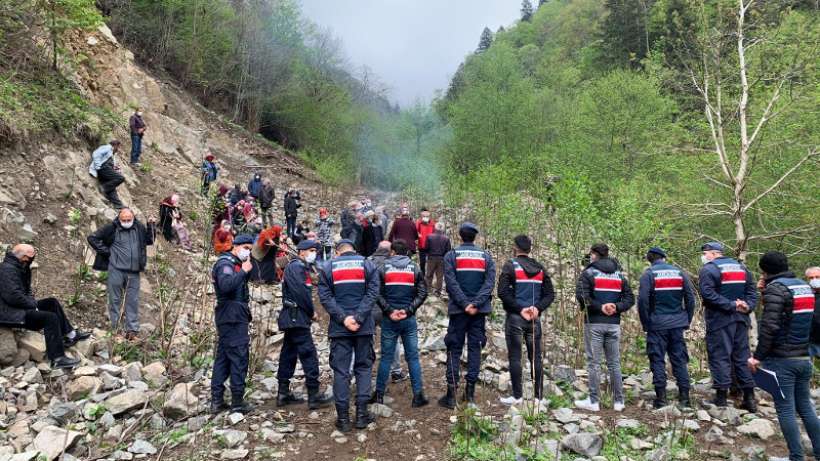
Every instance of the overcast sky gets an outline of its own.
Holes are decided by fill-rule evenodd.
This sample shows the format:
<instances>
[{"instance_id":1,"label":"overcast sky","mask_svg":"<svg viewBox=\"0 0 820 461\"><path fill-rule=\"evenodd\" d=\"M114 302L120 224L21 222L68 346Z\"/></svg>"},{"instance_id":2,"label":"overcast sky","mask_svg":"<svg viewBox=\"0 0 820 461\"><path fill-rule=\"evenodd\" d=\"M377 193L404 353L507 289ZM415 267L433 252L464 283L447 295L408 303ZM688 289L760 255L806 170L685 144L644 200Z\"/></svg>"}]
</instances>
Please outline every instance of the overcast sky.
<instances>
[{"instance_id":1,"label":"overcast sky","mask_svg":"<svg viewBox=\"0 0 820 461\"><path fill-rule=\"evenodd\" d=\"M484 27L489 26L494 32L501 25L508 26L519 17L521 0L300 0L305 15L320 26L331 30L335 36L341 39L348 58L354 66L365 65L374 71L390 89L390 99L404 105L412 104L416 99L429 100L437 89L446 89L451 77L466 54L475 50Z\"/></svg>"}]
</instances>

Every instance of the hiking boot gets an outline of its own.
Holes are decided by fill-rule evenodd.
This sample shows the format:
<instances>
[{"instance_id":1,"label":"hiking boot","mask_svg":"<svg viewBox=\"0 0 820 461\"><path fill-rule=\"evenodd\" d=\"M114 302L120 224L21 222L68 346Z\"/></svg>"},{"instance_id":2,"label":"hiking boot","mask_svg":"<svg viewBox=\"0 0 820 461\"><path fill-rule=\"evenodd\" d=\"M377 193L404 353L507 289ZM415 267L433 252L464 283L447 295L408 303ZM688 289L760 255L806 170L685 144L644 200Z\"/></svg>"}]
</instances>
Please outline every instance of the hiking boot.
<instances>
[{"instance_id":1,"label":"hiking boot","mask_svg":"<svg viewBox=\"0 0 820 461\"><path fill-rule=\"evenodd\" d=\"M467 383L464 392L463 396L462 401L475 404L475 383Z\"/></svg>"},{"instance_id":2,"label":"hiking boot","mask_svg":"<svg viewBox=\"0 0 820 461\"><path fill-rule=\"evenodd\" d=\"M743 401L740 408L747 410L751 413L756 413L757 409L757 404L755 399L754 390L753 388L748 388L743 390Z\"/></svg>"},{"instance_id":3,"label":"hiking boot","mask_svg":"<svg viewBox=\"0 0 820 461\"><path fill-rule=\"evenodd\" d=\"M384 393L379 391L375 391L372 396L370 401L371 405L373 403L384 404Z\"/></svg>"},{"instance_id":4,"label":"hiking boot","mask_svg":"<svg viewBox=\"0 0 820 461\"><path fill-rule=\"evenodd\" d=\"M451 385L447 385L447 391L446 395L441 397L438 401L438 405L445 408L451 409L455 409L456 405L456 401L455 394L456 394L455 387Z\"/></svg>"},{"instance_id":5,"label":"hiking boot","mask_svg":"<svg viewBox=\"0 0 820 461\"><path fill-rule=\"evenodd\" d=\"M308 406L310 410L315 410L327 407L333 400L333 396L326 397L316 389L308 389Z\"/></svg>"},{"instance_id":6,"label":"hiking boot","mask_svg":"<svg viewBox=\"0 0 820 461\"><path fill-rule=\"evenodd\" d=\"M425 406L429 404L429 402L424 395L423 392L419 392L413 396L411 407L414 408L419 408Z\"/></svg>"},{"instance_id":7,"label":"hiking boot","mask_svg":"<svg viewBox=\"0 0 820 461\"><path fill-rule=\"evenodd\" d=\"M715 398L711 401L708 402L720 408L724 408L727 406L727 402L728 390L724 389L716 389L715 394Z\"/></svg>"},{"instance_id":8,"label":"hiking boot","mask_svg":"<svg viewBox=\"0 0 820 461\"><path fill-rule=\"evenodd\" d=\"M356 414L355 429L366 429L370 424L374 422L374 418L368 411L367 405L363 405L361 406L357 406L356 410Z\"/></svg>"},{"instance_id":9,"label":"hiking boot","mask_svg":"<svg viewBox=\"0 0 820 461\"><path fill-rule=\"evenodd\" d=\"M233 403L230 408L231 413L248 414L255 410L255 406L247 402L243 401L238 403Z\"/></svg>"},{"instance_id":10,"label":"hiking boot","mask_svg":"<svg viewBox=\"0 0 820 461\"><path fill-rule=\"evenodd\" d=\"M691 403L689 395L689 390L687 389L680 389L678 399L679 403L680 408L691 408Z\"/></svg>"},{"instance_id":11,"label":"hiking boot","mask_svg":"<svg viewBox=\"0 0 820 461\"><path fill-rule=\"evenodd\" d=\"M399 371L393 372L391 374L391 379L393 383L398 383L404 381L408 379L408 376L404 374L400 369Z\"/></svg>"},{"instance_id":12,"label":"hiking boot","mask_svg":"<svg viewBox=\"0 0 820 461\"><path fill-rule=\"evenodd\" d=\"M653 402L653 408L658 409L662 408L668 405L667 397L667 393L665 388L656 388L655 390L656 396Z\"/></svg>"},{"instance_id":13,"label":"hiking boot","mask_svg":"<svg viewBox=\"0 0 820 461\"><path fill-rule=\"evenodd\" d=\"M74 359L64 355L55 359L51 363L51 367L55 369L70 369L76 367L80 363L80 359Z\"/></svg>"},{"instance_id":14,"label":"hiking boot","mask_svg":"<svg viewBox=\"0 0 820 461\"><path fill-rule=\"evenodd\" d=\"M348 433L352 431L351 422L349 416L345 415L346 416L337 416L337 421L336 419L335 425L336 429L343 433Z\"/></svg>"},{"instance_id":15,"label":"hiking boot","mask_svg":"<svg viewBox=\"0 0 820 461\"><path fill-rule=\"evenodd\" d=\"M297 397L292 393L290 391L287 386L280 385L277 395L277 407L283 407L288 405L305 403L304 399Z\"/></svg>"},{"instance_id":16,"label":"hiking boot","mask_svg":"<svg viewBox=\"0 0 820 461\"><path fill-rule=\"evenodd\" d=\"M210 406L210 412L213 416L229 409L230 407L228 404L223 401L216 402L212 402Z\"/></svg>"},{"instance_id":17,"label":"hiking boot","mask_svg":"<svg viewBox=\"0 0 820 461\"><path fill-rule=\"evenodd\" d=\"M128 341L137 341L139 338L139 332L133 331L128 331L127 333L126 331L125 339Z\"/></svg>"}]
</instances>

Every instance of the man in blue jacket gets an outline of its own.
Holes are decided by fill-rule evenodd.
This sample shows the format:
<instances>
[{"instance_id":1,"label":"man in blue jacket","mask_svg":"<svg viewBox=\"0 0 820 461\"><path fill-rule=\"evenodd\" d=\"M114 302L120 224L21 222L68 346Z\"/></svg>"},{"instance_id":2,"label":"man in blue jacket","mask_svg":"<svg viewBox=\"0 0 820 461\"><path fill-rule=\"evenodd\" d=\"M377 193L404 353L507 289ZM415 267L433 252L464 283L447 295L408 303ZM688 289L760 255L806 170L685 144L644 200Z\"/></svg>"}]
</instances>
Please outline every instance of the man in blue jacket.
<instances>
[{"instance_id":1,"label":"man in blue jacket","mask_svg":"<svg viewBox=\"0 0 820 461\"><path fill-rule=\"evenodd\" d=\"M336 245L337 257L328 262L320 272L319 299L330 317L328 335L330 339L330 365L334 373L333 391L337 415L336 428L343 432L348 432L352 429L349 414L349 400L351 376L350 369L351 358L355 355L354 372L356 379L356 415L355 428L365 429L373 420L368 410L368 405L371 395L371 376L374 358L373 337L375 330L372 309L379 292L379 283L377 271L374 265L355 252L353 241L342 239Z\"/></svg>"},{"instance_id":2,"label":"man in blue jacket","mask_svg":"<svg viewBox=\"0 0 820 461\"><path fill-rule=\"evenodd\" d=\"M211 413L216 414L229 408L232 412L249 413L254 408L243 400L248 367L250 338L248 332L251 315L249 304L248 275L252 268L250 256L254 240L250 235L240 234L234 239L232 252L222 253L213 267L212 276L217 301L215 315L218 338L211 381ZM224 402L224 384L229 376L232 401L230 407Z\"/></svg>"},{"instance_id":3,"label":"man in blue jacket","mask_svg":"<svg viewBox=\"0 0 820 461\"><path fill-rule=\"evenodd\" d=\"M438 404L443 407L453 409L456 405L456 390L458 385L460 360L465 341L468 349L468 370L465 378L466 384L463 400L470 403L475 403L475 386L479 376L482 349L486 343L485 318L492 310L491 300L495 282L495 264L489 253L473 244L479 232L477 225L467 222L460 227L459 234L463 244L446 254L444 260L444 273L449 300L448 307L449 322L445 342L447 349L447 366L446 370L447 394L439 399Z\"/></svg>"},{"instance_id":4,"label":"man in blue jacket","mask_svg":"<svg viewBox=\"0 0 820 461\"><path fill-rule=\"evenodd\" d=\"M652 405L656 408L661 408L667 405L667 395L666 388L667 380L665 358L668 354L679 392L678 399L681 406L685 408L690 406L689 392L690 388L688 368L689 357L683 332L688 329L694 314L695 306L694 288L688 276L678 267L667 262L665 251L658 247L651 247L646 256L651 265L640 278L638 307L641 323L647 335L646 349L653 375L653 384L657 395Z\"/></svg>"},{"instance_id":5,"label":"man in blue jacket","mask_svg":"<svg viewBox=\"0 0 820 461\"><path fill-rule=\"evenodd\" d=\"M312 296L313 288L310 267L317 259L317 242L310 240L302 240L297 247L298 258L293 259L285 268L282 285L283 308L278 319L278 328L285 332L277 374L278 385L277 406L281 407L291 404L304 402L290 392L290 381L293 377L298 359L301 363L305 375L309 409L314 410L325 406L331 401L321 397L319 380L320 374L318 356L310 330L312 322L318 321L318 315L315 311Z\"/></svg>"},{"instance_id":6,"label":"man in blue jacket","mask_svg":"<svg viewBox=\"0 0 820 461\"><path fill-rule=\"evenodd\" d=\"M749 314L753 311L758 299L756 284L752 275L744 265L734 259L724 256L724 246L717 242L709 242L702 246L702 261L704 265L699 274L699 287L704 309L708 360L716 395L713 403L719 407L726 407L728 391L732 383L732 371L744 393L742 408L753 413L757 410L754 392L755 384L746 362L750 356L749 334L750 322Z\"/></svg>"}]
</instances>

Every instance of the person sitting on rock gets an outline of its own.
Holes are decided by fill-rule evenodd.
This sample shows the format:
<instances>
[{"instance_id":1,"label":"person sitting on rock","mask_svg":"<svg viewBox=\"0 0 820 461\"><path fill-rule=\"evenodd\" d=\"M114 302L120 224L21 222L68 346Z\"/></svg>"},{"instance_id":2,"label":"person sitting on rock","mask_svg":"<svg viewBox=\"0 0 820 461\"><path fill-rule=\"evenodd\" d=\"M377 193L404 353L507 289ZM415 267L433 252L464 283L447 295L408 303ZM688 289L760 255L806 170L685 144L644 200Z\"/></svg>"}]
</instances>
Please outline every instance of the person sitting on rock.
<instances>
[{"instance_id":1,"label":"person sitting on rock","mask_svg":"<svg viewBox=\"0 0 820 461\"><path fill-rule=\"evenodd\" d=\"M98 180L100 192L107 198L114 208L118 210L124 207L123 203L120 199L117 192L116 188L126 180L121 173L120 168L115 162L114 156L119 150L121 145L120 141L115 139L106 144L99 147L92 153L92 161L89 167L89 174Z\"/></svg>"},{"instance_id":2,"label":"person sitting on rock","mask_svg":"<svg viewBox=\"0 0 820 461\"><path fill-rule=\"evenodd\" d=\"M170 242L178 242L186 251L191 251L192 249L188 230L182 220L182 214L179 207L179 195L175 193L170 196L165 198L160 204L160 225L164 238Z\"/></svg>"},{"instance_id":3,"label":"person sitting on rock","mask_svg":"<svg viewBox=\"0 0 820 461\"><path fill-rule=\"evenodd\" d=\"M36 331L43 330L46 344L46 352L53 368L74 368L81 360L71 358L65 355L65 349L73 346L78 342L89 338L91 333L77 330L70 324L58 300L54 298L38 300L33 296L31 285L31 265L36 255L35 247L27 244L18 244L7 252L0 268L0 326L26 329Z\"/></svg>"}]
</instances>

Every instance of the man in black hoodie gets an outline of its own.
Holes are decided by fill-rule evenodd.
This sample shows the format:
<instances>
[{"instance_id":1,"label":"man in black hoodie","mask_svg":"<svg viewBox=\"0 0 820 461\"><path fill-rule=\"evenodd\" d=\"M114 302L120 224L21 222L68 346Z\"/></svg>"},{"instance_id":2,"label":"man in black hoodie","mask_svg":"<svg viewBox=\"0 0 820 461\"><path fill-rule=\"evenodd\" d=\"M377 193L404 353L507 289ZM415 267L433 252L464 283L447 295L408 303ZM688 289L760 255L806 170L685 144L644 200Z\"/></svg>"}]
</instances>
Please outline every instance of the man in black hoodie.
<instances>
[{"instance_id":1,"label":"man in black hoodie","mask_svg":"<svg viewBox=\"0 0 820 461\"><path fill-rule=\"evenodd\" d=\"M541 340L542 330L540 316L554 300L555 295L551 279L541 263L529 257L532 246L532 240L526 235L520 235L514 238L515 257L504 264L498 283L498 295L507 314L505 325L505 333L508 350L509 367L513 393L512 397L502 398L501 402L508 405L519 404L523 396L521 355L522 351L522 340L526 342L527 355L531 365L531 374L534 384L534 398L542 399L543 375Z\"/></svg>"},{"instance_id":2,"label":"man in black hoodie","mask_svg":"<svg viewBox=\"0 0 820 461\"><path fill-rule=\"evenodd\" d=\"M613 391L613 409L621 412L624 408L624 399L622 379L620 367L620 314L631 308L635 301L628 282L617 261L609 257L609 249L606 244L600 243L592 246L590 253L590 263L580 275L576 288L576 298L581 309L585 311L585 324L584 339L589 378L589 398L575 402L576 407L586 410L596 412L600 410L599 378L601 359L605 356L610 376L610 381Z\"/></svg>"}]
</instances>

